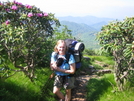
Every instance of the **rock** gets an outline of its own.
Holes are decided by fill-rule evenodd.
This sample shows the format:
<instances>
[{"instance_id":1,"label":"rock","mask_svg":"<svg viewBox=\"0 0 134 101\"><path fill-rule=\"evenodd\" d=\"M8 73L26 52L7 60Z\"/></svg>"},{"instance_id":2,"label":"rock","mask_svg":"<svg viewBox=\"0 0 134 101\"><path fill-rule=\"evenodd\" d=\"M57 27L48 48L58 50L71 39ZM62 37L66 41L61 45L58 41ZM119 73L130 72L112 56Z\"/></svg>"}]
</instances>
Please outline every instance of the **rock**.
<instances>
[{"instance_id":1,"label":"rock","mask_svg":"<svg viewBox=\"0 0 134 101\"><path fill-rule=\"evenodd\" d=\"M83 59L87 61L90 61L90 58L85 56L83 56Z\"/></svg>"}]
</instances>

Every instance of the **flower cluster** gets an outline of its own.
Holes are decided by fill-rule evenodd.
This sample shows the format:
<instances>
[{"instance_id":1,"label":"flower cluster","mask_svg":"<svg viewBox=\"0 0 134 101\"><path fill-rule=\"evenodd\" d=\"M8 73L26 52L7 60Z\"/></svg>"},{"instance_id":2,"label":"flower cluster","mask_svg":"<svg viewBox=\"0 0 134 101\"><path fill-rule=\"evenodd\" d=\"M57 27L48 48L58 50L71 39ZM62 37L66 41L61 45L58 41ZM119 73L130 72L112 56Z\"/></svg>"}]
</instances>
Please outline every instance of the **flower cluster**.
<instances>
[{"instance_id":1,"label":"flower cluster","mask_svg":"<svg viewBox=\"0 0 134 101\"><path fill-rule=\"evenodd\" d=\"M27 16L30 17L35 16L40 17L44 17L42 16L47 17L48 15L48 13L39 13L35 14L31 13L28 13Z\"/></svg>"},{"instance_id":2,"label":"flower cluster","mask_svg":"<svg viewBox=\"0 0 134 101\"><path fill-rule=\"evenodd\" d=\"M4 5L1 3L0 1L0 5Z\"/></svg>"},{"instance_id":3,"label":"flower cluster","mask_svg":"<svg viewBox=\"0 0 134 101\"><path fill-rule=\"evenodd\" d=\"M33 13L27 13L29 14L26 16L31 17L33 16Z\"/></svg>"},{"instance_id":4,"label":"flower cluster","mask_svg":"<svg viewBox=\"0 0 134 101\"><path fill-rule=\"evenodd\" d=\"M14 5L10 8L13 10L17 10L18 8L18 7Z\"/></svg>"},{"instance_id":5,"label":"flower cluster","mask_svg":"<svg viewBox=\"0 0 134 101\"><path fill-rule=\"evenodd\" d=\"M23 4L15 1L13 3L18 5L22 5Z\"/></svg>"},{"instance_id":6,"label":"flower cluster","mask_svg":"<svg viewBox=\"0 0 134 101\"><path fill-rule=\"evenodd\" d=\"M6 23L6 25L10 24L10 21L8 20L4 23Z\"/></svg>"},{"instance_id":7,"label":"flower cluster","mask_svg":"<svg viewBox=\"0 0 134 101\"><path fill-rule=\"evenodd\" d=\"M23 10L27 10L27 13L24 14L28 16L26 17L34 17L32 16L39 17L47 17L48 15L49 14L45 12L44 14L42 11L42 14L39 10L40 13L39 14L37 10L37 13L33 13L32 9L33 10L34 10L34 6L27 5L29 4L23 5L23 4L16 1L14 1L10 3L1 3L0 1L0 6L5 6L4 10L7 12L13 13L12 12L16 13L17 11L19 14L23 7ZM10 24L9 20L8 19L5 23L6 25ZM26 11L23 11L23 15L24 13Z\"/></svg>"},{"instance_id":8,"label":"flower cluster","mask_svg":"<svg viewBox=\"0 0 134 101\"><path fill-rule=\"evenodd\" d=\"M31 9L32 9L32 6L28 5L26 5L26 8Z\"/></svg>"}]
</instances>

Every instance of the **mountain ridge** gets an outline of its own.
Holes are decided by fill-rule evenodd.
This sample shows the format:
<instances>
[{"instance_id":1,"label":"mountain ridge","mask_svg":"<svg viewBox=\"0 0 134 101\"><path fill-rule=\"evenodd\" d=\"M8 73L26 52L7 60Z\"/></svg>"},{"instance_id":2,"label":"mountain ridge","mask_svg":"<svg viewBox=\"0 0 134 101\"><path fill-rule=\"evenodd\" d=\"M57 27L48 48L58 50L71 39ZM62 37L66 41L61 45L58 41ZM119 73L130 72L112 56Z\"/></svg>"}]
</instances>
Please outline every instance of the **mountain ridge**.
<instances>
[{"instance_id":1,"label":"mountain ridge","mask_svg":"<svg viewBox=\"0 0 134 101\"><path fill-rule=\"evenodd\" d=\"M92 25L103 21L104 22L108 23L109 22L114 20L116 19L110 18L99 17L91 16L88 15L86 16L81 17L77 16L75 17L71 16L57 17L60 21L67 21L79 23L84 23L88 25Z\"/></svg>"},{"instance_id":2,"label":"mountain ridge","mask_svg":"<svg viewBox=\"0 0 134 101\"><path fill-rule=\"evenodd\" d=\"M102 26L106 25L111 21L115 20L116 19L108 18L101 18L92 16L76 17L68 16L64 16L66 17L58 17L59 21L60 21L61 25L65 25L69 28L68 29L72 31L72 35L77 38L82 40L84 43L86 47L86 48L97 49L101 46L98 45L98 42L96 40L96 33L97 33L101 30Z\"/></svg>"}]
</instances>

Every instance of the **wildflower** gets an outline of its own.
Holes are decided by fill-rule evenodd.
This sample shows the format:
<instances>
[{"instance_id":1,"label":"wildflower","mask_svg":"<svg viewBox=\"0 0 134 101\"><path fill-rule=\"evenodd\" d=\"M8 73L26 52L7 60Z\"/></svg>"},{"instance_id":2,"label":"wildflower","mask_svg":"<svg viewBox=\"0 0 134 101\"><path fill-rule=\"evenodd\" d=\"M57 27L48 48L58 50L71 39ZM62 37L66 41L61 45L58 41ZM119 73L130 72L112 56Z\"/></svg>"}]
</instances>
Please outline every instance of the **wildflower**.
<instances>
[{"instance_id":1,"label":"wildflower","mask_svg":"<svg viewBox=\"0 0 134 101\"><path fill-rule=\"evenodd\" d=\"M48 17L48 13L44 13L45 18L47 15Z\"/></svg>"},{"instance_id":2,"label":"wildflower","mask_svg":"<svg viewBox=\"0 0 134 101\"><path fill-rule=\"evenodd\" d=\"M26 8L31 9L32 7L33 6L27 5L26 4Z\"/></svg>"},{"instance_id":3,"label":"wildflower","mask_svg":"<svg viewBox=\"0 0 134 101\"><path fill-rule=\"evenodd\" d=\"M43 16L42 13L37 13L38 18L39 17L42 17Z\"/></svg>"},{"instance_id":4,"label":"wildflower","mask_svg":"<svg viewBox=\"0 0 134 101\"><path fill-rule=\"evenodd\" d=\"M16 4L17 4L16 0L14 0L13 3Z\"/></svg>"},{"instance_id":5,"label":"wildflower","mask_svg":"<svg viewBox=\"0 0 134 101\"><path fill-rule=\"evenodd\" d=\"M18 2L18 3L16 4L21 5L23 4Z\"/></svg>"},{"instance_id":6,"label":"wildflower","mask_svg":"<svg viewBox=\"0 0 134 101\"><path fill-rule=\"evenodd\" d=\"M4 23L6 23L6 25L10 24L10 21L8 20Z\"/></svg>"},{"instance_id":7,"label":"wildflower","mask_svg":"<svg viewBox=\"0 0 134 101\"><path fill-rule=\"evenodd\" d=\"M4 5L1 3L0 1L0 5Z\"/></svg>"},{"instance_id":8,"label":"wildflower","mask_svg":"<svg viewBox=\"0 0 134 101\"><path fill-rule=\"evenodd\" d=\"M17 6L13 5L11 8L11 9L16 10L18 9Z\"/></svg>"},{"instance_id":9,"label":"wildflower","mask_svg":"<svg viewBox=\"0 0 134 101\"><path fill-rule=\"evenodd\" d=\"M4 9L8 12L11 10L7 8L8 9Z\"/></svg>"},{"instance_id":10,"label":"wildflower","mask_svg":"<svg viewBox=\"0 0 134 101\"><path fill-rule=\"evenodd\" d=\"M14 0L14 4L22 5L22 3L17 2Z\"/></svg>"},{"instance_id":11,"label":"wildflower","mask_svg":"<svg viewBox=\"0 0 134 101\"><path fill-rule=\"evenodd\" d=\"M28 13L28 17L32 17L33 15L33 13Z\"/></svg>"}]
</instances>

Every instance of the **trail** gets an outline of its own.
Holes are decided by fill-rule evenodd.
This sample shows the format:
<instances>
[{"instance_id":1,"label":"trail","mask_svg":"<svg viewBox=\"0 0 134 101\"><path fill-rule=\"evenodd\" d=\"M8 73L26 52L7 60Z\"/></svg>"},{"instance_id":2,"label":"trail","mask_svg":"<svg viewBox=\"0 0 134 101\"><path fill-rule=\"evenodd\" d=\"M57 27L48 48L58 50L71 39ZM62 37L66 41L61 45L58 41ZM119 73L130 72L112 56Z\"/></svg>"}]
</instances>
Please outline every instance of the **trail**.
<instances>
[{"instance_id":1,"label":"trail","mask_svg":"<svg viewBox=\"0 0 134 101\"><path fill-rule=\"evenodd\" d=\"M81 75L77 77L76 78L75 85L77 86L73 89L72 90L72 97L71 101L86 101L86 95L87 91L86 90L86 86L90 78L95 77L95 75Z\"/></svg>"}]
</instances>

